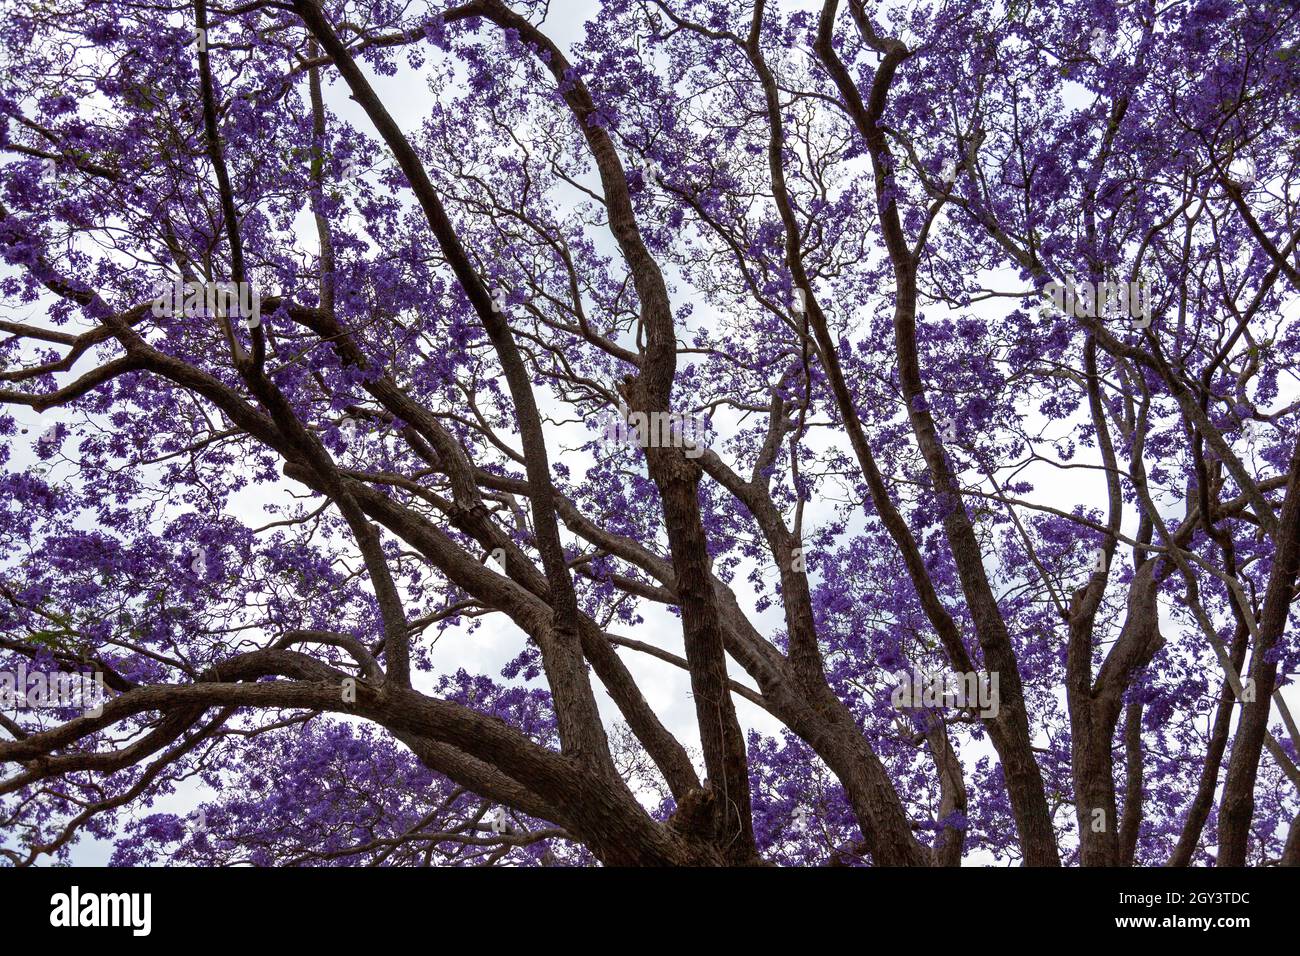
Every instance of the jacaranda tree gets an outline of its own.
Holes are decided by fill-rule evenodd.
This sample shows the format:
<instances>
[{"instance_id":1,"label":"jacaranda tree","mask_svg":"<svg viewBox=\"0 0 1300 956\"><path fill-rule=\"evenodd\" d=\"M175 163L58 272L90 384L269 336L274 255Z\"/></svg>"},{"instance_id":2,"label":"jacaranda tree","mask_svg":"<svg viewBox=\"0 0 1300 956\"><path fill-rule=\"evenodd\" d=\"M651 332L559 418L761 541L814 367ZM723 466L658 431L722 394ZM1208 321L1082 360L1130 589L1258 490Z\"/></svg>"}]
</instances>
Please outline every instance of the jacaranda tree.
<instances>
[{"instance_id":1,"label":"jacaranda tree","mask_svg":"<svg viewBox=\"0 0 1300 956\"><path fill-rule=\"evenodd\" d=\"M1300 558L1300 9L1282 0L934 0L922 3L606 0L577 12L538 0L193 0L4 0L0 5L0 396L5 470L0 480L1 853L14 865L71 858L82 835L114 841L119 864L526 864L1223 865L1300 863L1300 737L1284 697L1300 663L1295 606ZM457 659L488 625L516 635L517 655L501 672L475 673ZM691 693L668 705L655 678L684 673ZM189 818L154 805L186 793L199 802ZM69 678L106 694L72 701Z\"/></svg>"}]
</instances>

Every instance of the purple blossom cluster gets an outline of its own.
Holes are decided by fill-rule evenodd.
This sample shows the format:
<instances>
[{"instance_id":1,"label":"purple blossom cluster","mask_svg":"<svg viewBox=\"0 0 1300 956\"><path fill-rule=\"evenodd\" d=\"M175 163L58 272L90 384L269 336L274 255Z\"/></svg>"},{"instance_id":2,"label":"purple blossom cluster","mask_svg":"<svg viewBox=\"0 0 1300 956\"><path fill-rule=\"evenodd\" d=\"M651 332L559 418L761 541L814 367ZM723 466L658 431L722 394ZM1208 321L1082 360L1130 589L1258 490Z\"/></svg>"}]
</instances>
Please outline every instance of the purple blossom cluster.
<instances>
[{"instance_id":1,"label":"purple blossom cluster","mask_svg":"<svg viewBox=\"0 0 1300 956\"><path fill-rule=\"evenodd\" d=\"M540 0L302 0L234 5L0 0L0 673L95 674L108 697L94 715L59 707L0 709L0 859L14 866L79 861L101 844L117 866L1065 865L1300 865L1300 759L1293 679L1300 667L1300 9L1270 0L877 3L600 0L585 21ZM979 677L997 699L894 694L897 673ZM657 440L609 441L599 421L662 426Z\"/></svg>"}]
</instances>

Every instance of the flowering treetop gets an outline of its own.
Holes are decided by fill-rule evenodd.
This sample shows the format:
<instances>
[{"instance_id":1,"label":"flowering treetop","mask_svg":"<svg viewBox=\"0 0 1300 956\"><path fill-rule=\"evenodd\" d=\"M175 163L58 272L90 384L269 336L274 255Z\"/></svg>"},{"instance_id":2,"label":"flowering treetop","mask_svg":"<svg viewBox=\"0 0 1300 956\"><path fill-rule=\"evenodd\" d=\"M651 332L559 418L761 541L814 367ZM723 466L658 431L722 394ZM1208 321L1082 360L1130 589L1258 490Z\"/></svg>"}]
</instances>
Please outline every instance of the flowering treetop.
<instances>
[{"instance_id":1,"label":"flowering treetop","mask_svg":"<svg viewBox=\"0 0 1300 956\"><path fill-rule=\"evenodd\" d=\"M99 674L109 697L90 715L68 701L30 708L16 692L0 714L0 852L15 865L68 856L82 833L115 841L115 861L234 863L936 863L1010 858L1030 865L1300 862L1300 769L1285 684L1300 664L1293 609L1300 556L1300 476L1297 294L1300 290L1300 13L1291 4L1218 0L885 4L603 0L567 39L541 0L158 3L0 0L0 433L0 669ZM516 651L500 673L448 665L486 619L508 623ZM986 696L894 692L947 673ZM199 809L189 818L149 807L198 781ZM690 697L669 708L655 682L671 671L689 677Z\"/></svg>"}]
</instances>

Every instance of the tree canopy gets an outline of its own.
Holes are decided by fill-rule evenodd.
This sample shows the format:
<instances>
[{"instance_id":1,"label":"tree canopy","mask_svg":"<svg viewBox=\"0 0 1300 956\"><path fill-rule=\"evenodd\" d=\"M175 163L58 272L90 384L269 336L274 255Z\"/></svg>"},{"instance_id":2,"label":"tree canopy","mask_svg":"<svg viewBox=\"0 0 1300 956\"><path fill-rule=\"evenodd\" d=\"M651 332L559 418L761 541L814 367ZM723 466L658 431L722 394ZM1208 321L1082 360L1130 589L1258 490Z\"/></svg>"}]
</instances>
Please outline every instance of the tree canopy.
<instances>
[{"instance_id":1,"label":"tree canopy","mask_svg":"<svg viewBox=\"0 0 1300 956\"><path fill-rule=\"evenodd\" d=\"M1261 0L933 0L923 3L595 0L580 13L540 0L193 0L0 0L0 664L14 690L0 712L0 854L14 865L75 858L83 836L109 841L116 864L659 865L1268 865L1300 863L1300 735L1286 702L1300 659L1295 602L1300 561L1300 8ZM104 699L31 702L31 675L94 677ZM482 667L487 637L511 647L503 666Z\"/></svg>"}]
</instances>

